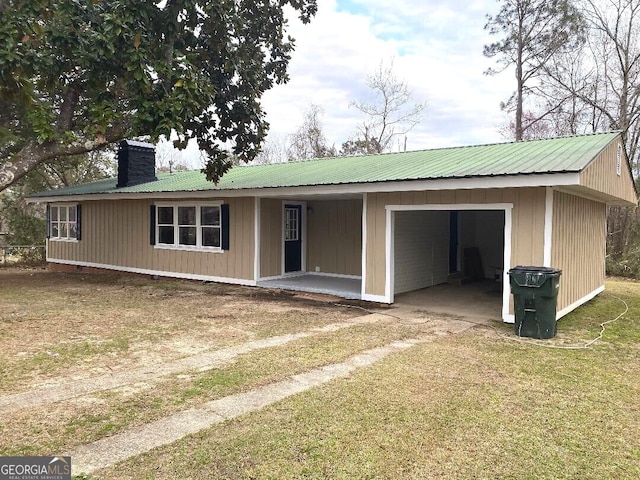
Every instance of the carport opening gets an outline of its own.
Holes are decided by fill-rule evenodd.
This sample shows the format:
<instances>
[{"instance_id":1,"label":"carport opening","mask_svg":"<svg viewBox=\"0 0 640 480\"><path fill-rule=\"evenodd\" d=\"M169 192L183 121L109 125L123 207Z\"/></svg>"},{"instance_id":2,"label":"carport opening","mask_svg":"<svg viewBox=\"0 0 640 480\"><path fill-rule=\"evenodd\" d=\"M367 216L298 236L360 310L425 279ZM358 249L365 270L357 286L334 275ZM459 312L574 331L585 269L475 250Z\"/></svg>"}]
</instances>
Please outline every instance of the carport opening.
<instances>
[{"instance_id":1,"label":"carport opening","mask_svg":"<svg viewBox=\"0 0 640 480\"><path fill-rule=\"evenodd\" d=\"M504 270L505 210L412 210L395 212L393 266L393 291L395 303L415 305L431 311L467 316L500 319L502 315Z\"/></svg>"}]
</instances>

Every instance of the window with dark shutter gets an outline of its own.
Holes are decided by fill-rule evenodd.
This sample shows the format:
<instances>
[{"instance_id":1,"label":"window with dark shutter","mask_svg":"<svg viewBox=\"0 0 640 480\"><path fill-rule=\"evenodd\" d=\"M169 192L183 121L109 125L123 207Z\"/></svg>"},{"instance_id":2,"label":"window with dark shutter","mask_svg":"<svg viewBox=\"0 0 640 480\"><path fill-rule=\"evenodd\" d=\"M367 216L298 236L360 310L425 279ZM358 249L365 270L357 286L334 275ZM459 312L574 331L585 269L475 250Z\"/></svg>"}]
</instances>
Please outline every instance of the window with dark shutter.
<instances>
[{"instance_id":1,"label":"window with dark shutter","mask_svg":"<svg viewBox=\"0 0 640 480\"><path fill-rule=\"evenodd\" d=\"M45 221L46 238L49 239L51 236L51 207L48 203L46 206Z\"/></svg>"},{"instance_id":2,"label":"window with dark shutter","mask_svg":"<svg viewBox=\"0 0 640 480\"><path fill-rule=\"evenodd\" d=\"M222 237L221 246L222 250L229 250L229 243L230 245L229 236L229 222L230 224L229 215L229 206L230 205L226 204L221 205L222 227Z\"/></svg>"},{"instance_id":3,"label":"window with dark shutter","mask_svg":"<svg viewBox=\"0 0 640 480\"><path fill-rule=\"evenodd\" d=\"M228 249L229 241L228 237L229 217L228 205L210 202L193 202L166 203L162 202L152 206L150 215L152 219L150 235L151 244L159 248L163 248L220 252Z\"/></svg>"},{"instance_id":4,"label":"window with dark shutter","mask_svg":"<svg viewBox=\"0 0 640 480\"><path fill-rule=\"evenodd\" d=\"M80 241L81 240L82 216L82 207L80 204L76 206L76 240Z\"/></svg>"},{"instance_id":5,"label":"window with dark shutter","mask_svg":"<svg viewBox=\"0 0 640 480\"><path fill-rule=\"evenodd\" d=\"M150 245L155 245L156 243L156 206L154 205L150 205L150 229L149 233L150 237Z\"/></svg>"},{"instance_id":6,"label":"window with dark shutter","mask_svg":"<svg viewBox=\"0 0 640 480\"><path fill-rule=\"evenodd\" d=\"M65 204L55 205L48 205L47 212L47 231L49 240L68 240L75 241L80 240L80 220L79 215L81 211L80 205L71 205Z\"/></svg>"}]
</instances>

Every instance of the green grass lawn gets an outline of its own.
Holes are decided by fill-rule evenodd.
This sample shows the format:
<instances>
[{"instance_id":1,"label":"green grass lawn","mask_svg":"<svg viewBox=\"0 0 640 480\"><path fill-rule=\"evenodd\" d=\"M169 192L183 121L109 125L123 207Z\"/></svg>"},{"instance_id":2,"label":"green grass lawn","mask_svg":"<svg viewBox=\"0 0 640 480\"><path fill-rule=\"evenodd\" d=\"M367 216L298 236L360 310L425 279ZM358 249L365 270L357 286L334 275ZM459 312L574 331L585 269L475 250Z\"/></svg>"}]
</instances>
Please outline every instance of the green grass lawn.
<instances>
[{"instance_id":1,"label":"green grass lawn","mask_svg":"<svg viewBox=\"0 0 640 480\"><path fill-rule=\"evenodd\" d=\"M608 327L602 340L587 350L552 349L504 339L489 329L476 328L456 336L443 338L395 355L344 380L340 380L286 400L260 411L202 432L99 473L98 478L170 478L281 479L285 478L334 479L640 479L640 303L640 283L609 281L607 292L561 321L562 344L582 345L600 333L600 323L617 317L625 308L622 299L629 304L628 314Z\"/></svg>"},{"instance_id":2,"label":"green grass lawn","mask_svg":"<svg viewBox=\"0 0 640 480\"><path fill-rule=\"evenodd\" d=\"M457 335L443 336L393 355L348 377L288 398L257 412L234 419L94 474L97 479L640 479L640 282L609 280L606 292L560 321L558 338L544 341L516 338L510 325L476 326ZM110 368L115 372L149 361L171 360L197 351L203 346L218 348L260 338L352 320L357 311L283 298L253 298L254 292L193 283L38 273L6 274L0 298L5 307L0 317L0 384L6 394L23 391L67 374L89 378ZM100 392L84 397L13 412L0 418L0 455L50 455L212 400L273 382L318 366L339 362L363 350L423 334L426 326L401 323L390 317L375 324L364 324L293 341L284 346L249 352L226 366L205 372L189 371L140 387ZM602 339L586 349L549 347L580 347L599 335L601 323L617 318L627 307L629 311L607 327ZM117 321L105 322L105 317L117 314Z\"/></svg>"}]
</instances>

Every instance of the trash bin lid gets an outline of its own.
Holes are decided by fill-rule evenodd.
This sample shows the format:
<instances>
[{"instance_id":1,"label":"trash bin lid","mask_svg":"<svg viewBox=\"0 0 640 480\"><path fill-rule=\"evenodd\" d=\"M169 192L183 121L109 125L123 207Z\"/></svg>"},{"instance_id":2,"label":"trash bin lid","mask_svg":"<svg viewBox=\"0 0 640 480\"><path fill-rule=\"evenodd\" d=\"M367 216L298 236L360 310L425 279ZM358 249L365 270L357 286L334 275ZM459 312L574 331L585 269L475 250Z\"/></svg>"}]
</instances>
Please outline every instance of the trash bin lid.
<instances>
[{"instance_id":1,"label":"trash bin lid","mask_svg":"<svg viewBox=\"0 0 640 480\"><path fill-rule=\"evenodd\" d=\"M532 287L540 287L550 278L560 276L563 270L546 267L530 266L517 266L507 271L513 281L519 286Z\"/></svg>"},{"instance_id":2,"label":"trash bin lid","mask_svg":"<svg viewBox=\"0 0 640 480\"><path fill-rule=\"evenodd\" d=\"M509 274L514 273L527 273L550 274L556 274L560 275L562 272L562 270L549 267L531 266L516 266L508 271Z\"/></svg>"}]
</instances>

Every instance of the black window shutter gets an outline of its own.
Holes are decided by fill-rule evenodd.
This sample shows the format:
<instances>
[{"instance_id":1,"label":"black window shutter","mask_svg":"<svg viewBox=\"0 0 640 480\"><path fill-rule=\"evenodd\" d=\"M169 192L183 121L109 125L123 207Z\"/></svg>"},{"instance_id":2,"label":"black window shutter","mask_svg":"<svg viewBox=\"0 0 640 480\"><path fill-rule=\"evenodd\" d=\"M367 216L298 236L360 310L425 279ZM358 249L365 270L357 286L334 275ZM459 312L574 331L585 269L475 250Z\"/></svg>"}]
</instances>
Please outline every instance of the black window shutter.
<instances>
[{"instance_id":1,"label":"black window shutter","mask_svg":"<svg viewBox=\"0 0 640 480\"><path fill-rule=\"evenodd\" d=\"M76 240L81 240L82 215L82 209L80 204L79 203L76 207Z\"/></svg>"},{"instance_id":2,"label":"black window shutter","mask_svg":"<svg viewBox=\"0 0 640 480\"><path fill-rule=\"evenodd\" d=\"M149 231L150 245L155 245L156 243L156 206L152 204L151 206L150 204L150 229Z\"/></svg>"},{"instance_id":3,"label":"black window shutter","mask_svg":"<svg viewBox=\"0 0 640 480\"><path fill-rule=\"evenodd\" d=\"M45 219L45 229L46 237L48 240L51 236L51 207L48 203L46 206Z\"/></svg>"},{"instance_id":4,"label":"black window shutter","mask_svg":"<svg viewBox=\"0 0 640 480\"><path fill-rule=\"evenodd\" d=\"M229 216L229 204L221 204L221 219L222 219L221 223L222 231L221 246L222 250L229 250Z\"/></svg>"}]
</instances>

